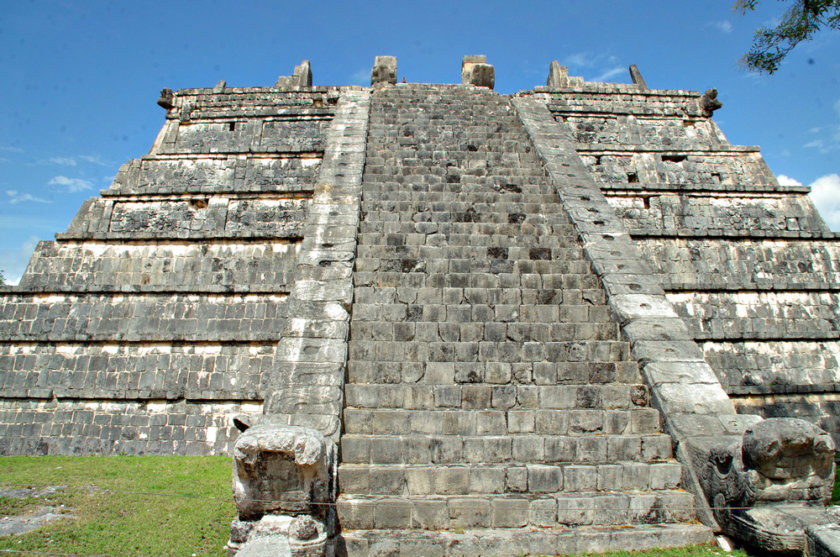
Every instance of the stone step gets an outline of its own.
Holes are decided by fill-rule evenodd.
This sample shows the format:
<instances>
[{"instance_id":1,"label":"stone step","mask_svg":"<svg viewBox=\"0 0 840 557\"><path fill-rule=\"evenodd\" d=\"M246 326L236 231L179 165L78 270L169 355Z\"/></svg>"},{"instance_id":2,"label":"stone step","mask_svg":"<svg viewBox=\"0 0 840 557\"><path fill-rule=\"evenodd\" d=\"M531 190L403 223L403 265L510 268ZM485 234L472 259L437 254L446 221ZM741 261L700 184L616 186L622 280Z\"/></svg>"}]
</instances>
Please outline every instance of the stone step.
<instances>
[{"instance_id":1,"label":"stone step","mask_svg":"<svg viewBox=\"0 0 840 557\"><path fill-rule=\"evenodd\" d=\"M462 366L456 372L453 384L350 384L345 385L345 403L347 408L402 408L411 410L452 409L473 409L490 408L512 412L516 410L532 408L535 401L540 409L558 409L562 410L590 408L609 409L626 409L649 406L649 391L645 385L614 383L591 385L541 385L485 384L485 366ZM490 377L498 382L505 377Z\"/></svg>"},{"instance_id":2,"label":"stone step","mask_svg":"<svg viewBox=\"0 0 840 557\"><path fill-rule=\"evenodd\" d=\"M498 528L600 526L646 525L688 522L694 519L694 496L684 491L660 491L653 493L586 493L547 495L532 494L472 496L463 495L406 497L402 496L340 496L336 504L342 530L369 529L381 530L417 528L433 530L460 530L472 528Z\"/></svg>"},{"instance_id":3,"label":"stone step","mask_svg":"<svg viewBox=\"0 0 840 557\"><path fill-rule=\"evenodd\" d=\"M597 409L541 410L535 407L509 411L492 409L454 410L363 409L346 408L344 414L345 434L385 435L397 435L409 432L414 435L480 436L484 435L499 436L522 433L518 446L528 446L538 460L542 458L544 446L542 437L530 435L529 430L537 432L549 432L554 435L611 434L633 433L656 434L660 424L658 411L650 408L615 409L611 410ZM460 440L456 438L448 442L458 444Z\"/></svg>"},{"instance_id":4,"label":"stone step","mask_svg":"<svg viewBox=\"0 0 840 557\"><path fill-rule=\"evenodd\" d=\"M558 259L583 259L583 250L571 238L553 235L540 235L527 233L509 234L467 234L441 232L435 223L425 226L416 226L414 231L406 233L364 232L359 235L359 244L357 253L359 257L369 256L370 251L374 253L386 247L384 258L398 254L406 248L413 249L423 246L437 249L443 252L452 247L468 247L477 255L492 259L513 260Z\"/></svg>"},{"instance_id":5,"label":"stone step","mask_svg":"<svg viewBox=\"0 0 840 557\"><path fill-rule=\"evenodd\" d=\"M363 241L367 234L382 234L395 233L410 234L414 233L450 235L454 234L490 236L514 236L514 241L518 241L520 236L543 236L550 235L555 237L566 246L575 247L579 245L573 227L569 224L556 224L552 225L531 223L521 224L510 223L503 225L482 223L434 222L395 221L379 222L363 221L360 225L359 240Z\"/></svg>"},{"instance_id":6,"label":"stone step","mask_svg":"<svg viewBox=\"0 0 840 557\"><path fill-rule=\"evenodd\" d=\"M602 341L590 340L575 342L496 342L482 341L453 343L449 342L434 342L354 341L349 345L350 359L355 360L406 362L418 361L429 362L453 362L457 363L474 362L506 362L510 363L533 362L614 362L629 360L629 344L621 341ZM430 309L435 307L447 312L447 319L453 322L466 322L468 316L453 316L452 310L446 310L447 306L418 306L425 316ZM380 308L401 308L404 313L407 306L400 304L384 305ZM440 321L440 319L423 319L427 321ZM453 309L461 306L448 306Z\"/></svg>"},{"instance_id":7,"label":"stone step","mask_svg":"<svg viewBox=\"0 0 840 557\"><path fill-rule=\"evenodd\" d=\"M536 259L521 259L513 261L500 259L493 259L469 253L464 247L438 248L430 246L419 246L414 248L404 247L403 253L384 259L380 257L359 257L355 262L355 271L378 271L408 273L412 272L439 273L460 273L478 275L490 273L494 275L503 274L576 275L592 275L589 263L584 260ZM492 277L481 277L482 282L485 278L490 280L489 285L493 283ZM596 279L589 279L591 285ZM566 287L571 286L565 282Z\"/></svg>"},{"instance_id":8,"label":"stone step","mask_svg":"<svg viewBox=\"0 0 840 557\"><path fill-rule=\"evenodd\" d=\"M501 196L511 201L517 195L535 195L548 196L540 201L548 203L558 203L557 196L538 162L514 167L501 165L484 156L480 159L454 159L418 161L412 165L405 165L405 159L395 159L377 166L366 164L366 182L377 187L373 190L365 190L362 195L366 199L380 199L386 192L409 193L437 193L458 196L462 194L473 194ZM483 171L468 167L481 163ZM452 201L442 194L440 201ZM413 195L405 199L418 199Z\"/></svg>"},{"instance_id":9,"label":"stone step","mask_svg":"<svg viewBox=\"0 0 840 557\"><path fill-rule=\"evenodd\" d=\"M384 262L416 260L416 263L432 264L432 269L417 269L417 271L434 272L435 266L446 262L454 267L460 265L462 270L452 268L451 272L488 272L481 269L505 268L512 272L527 273L538 272L542 274L550 273L554 269L555 274L566 274L569 268L564 266L568 261L585 261L579 247L563 239L531 242L538 244L529 246L512 246L513 240L501 242L497 245L491 245L490 236L474 235L474 242L470 242L466 236L438 234L379 234L372 236L364 235L357 247L359 260L379 260ZM400 272L411 272L416 269L412 266L400 266ZM532 270L538 264L539 271ZM594 280L590 284L599 284Z\"/></svg>"},{"instance_id":10,"label":"stone step","mask_svg":"<svg viewBox=\"0 0 840 557\"><path fill-rule=\"evenodd\" d=\"M603 305L603 292L596 290L566 290L563 294L563 304L481 304L460 303L446 304L442 298L439 304L428 302L414 303L402 302L398 295L393 302L371 303L359 303L353 307L353 317L358 321L442 322L457 323L518 323L526 326L536 324L553 324L558 326L558 334L562 335L563 325L573 324L603 326L610 330L615 324L603 318L606 306ZM592 298L593 306L585 306L582 302ZM576 340L592 340L588 336ZM553 346L548 348L552 350L558 348ZM561 361L554 358L548 361ZM405 295L414 297L414 293ZM586 319L590 314L593 319Z\"/></svg>"},{"instance_id":11,"label":"stone step","mask_svg":"<svg viewBox=\"0 0 840 557\"><path fill-rule=\"evenodd\" d=\"M348 383L387 384L401 383L432 385L453 385L456 377L468 376L471 372L488 384L536 385L560 384L581 385L595 385L616 382L628 384L642 384L641 376L635 361L605 362L564 362L560 363L542 362L471 362L467 363L445 362L416 362L370 361L350 360L347 365L347 379ZM417 324L417 337L424 336L422 324ZM436 323L427 323L431 327L436 327Z\"/></svg>"},{"instance_id":12,"label":"stone step","mask_svg":"<svg viewBox=\"0 0 840 557\"><path fill-rule=\"evenodd\" d=\"M512 272L493 273L485 272L469 273L472 263L465 260L451 260L418 261L411 267L408 261L404 267L401 260L398 267L394 261L383 262L377 259L365 259L360 263L356 259L356 269L354 275L354 284L358 286L368 286L372 285L389 286L444 288L523 288L527 290L559 290L564 293L563 300L577 299L578 294L569 297L565 294L577 280L591 281L586 276L591 275L589 263L585 261L557 261L551 263L556 273L534 271L547 271L542 264L536 265L532 262L519 262Z\"/></svg>"},{"instance_id":13,"label":"stone step","mask_svg":"<svg viewBox=\"0 0 840 557\"><path fill-rule=\"evenodd\" d=\"M608 551L634 551L715 542L710 528L694 523L685 523L621 525L621 528L576 525L572 528L558 528L551 525L541 528L519 529L513 530L509 528L436 531L434 516L437 508L442 520L448 511L431 504L426 514L419 506L411 521L413 530L360 529L342 531L342 542L348 557L366 557L370 555L399 555L405 557L425 557L432 555L451 557L486 557L492 555L546 555L602 553ZM535 504L535 521L539 513L540 504ZM427 521L423 518L428 514L433 515Z\"/></svg>"},{"instance_id":14,"label":"stone step","mask_svg":"<svg viewBox=\"0 0 840 557\"><path fill-rule=\"evenodd\" d=\"M339 490L346 497L385 495L413 497L427 495L506 495L527 493L531 496L545 494L589 492L654 491L679 489L681 481L681 465L676 461L651 463L610 460L608 464L595 465L573 464L532 464L517 466L511 464L438 466L432 465L345 464L339 466Z\"/></svg>"},{"instance_id":15,"label":"stone step","mask_svg":"<svg viewBox=\"0 0 840 557\"><path fill-rule=\"evenodd\" d=\"M342 463L347 464L384 464L393 465L408 464L427 465L502 464L513 467L515 463L558 464L586 464L591 465L612 464L616 461L653 463L668 461L673 458L672 444L669 436L658 432L659 416L651 412L637 412L613 415L614 419L599 431L589 432L582 429L579 422L571 429L568 424L575 421L575 415L541 410L533 413L530 422L523 420L518 424L527 428L536 429L538 433L523 433L488 435L465 435L419 434L369 435L349 432L341 437Z\"/></svg>"},{"instance_id":16,"label":"stone step","mask_svg":"<svg viewBox=\"0 0 840 557\"><path fill-rule=\"evenodd\" d=\"M562 317L574 321L576 316L586 322L601 322L610 321L611 317L595 283L598 279L593 275L563 275L560 284L540 285L536 288L524 286L500 287L441 287L400 285L378 285L376 279L380 278L386 281L391 277L371 277L374 282L370 286L356 284L354 290L354 302L362 304L392 303L421 304L519 305L519 315L526 319L530 314L549 312L552 319L560 317L559 313L563 307ZM580 304L583 291L590 294L586 299L589 304ZM414 268L421 264L416 262Z\"/></svg>"},{"instance_id":17,"label":"stone step","mask_svg":"<svg viewBox=\"0 0 840 557\"><path fill-rule=\"evenodd\" d=\"M361 278L371 284L385 287L426 288L507 288L546 291L557 291L550 295L544 292L537 294L537 302L544 296L556 301L559 297L565 305L604 304L605 296L600 288L592 284L595 280L590 273L585 272L588 267L587 262L571 262L519 261L514 264L502 261L489 261L485 259L424 259L417 257L406 257L402 259L383 260L367 258L355 261L357 274L365 273ZM423 274L424 270L428 275L428 280ZM360 286L366 283L359 281ZM449 276L444 275L448 270Z\"/></svg>"},{"instance_id":18,"label":"stone step","mask_svg":"<svg viewBox=\"0 0 840 557\"><path fill-rule=\"evenodd\" d=\"M560 215L555 217L565 224L566 217L557 211L558 204L554 203L538 202L514 202L503 199L483 201L461 201L451 200L447 201L393 200L382 200L365 198L361 207L363 212L384 211L412 216L419 211L431 211L435 214L460 216L469 215L471 220L462 220L462 222L499 222L510 223L509 217L518 214L535 217Z\"/></svg>"},{"instance_id":19,"label":"stone step","mask_svg":"<svg viewBox=\"0 0 840 557\"><path fill-rule=\"evenodd\" d=\"M461 211L447 209L438 211L430 206L415 205L408 209L401 211L393 207L379 208L375 210L362 204L362 213L363 219L371 222L381 221L386 222L400 221L404 222L471 223L482 225L494 224L498 225L526 225L555 224L564 225L568 223L567 216L544 211L544 207L537 208L500 211L494 211L487 207L481 208L482 213L476 207L467 207ZM519 227L506 228L499 226L495 233L504 233L508 230L515 234L526 229Z\"/></svg>"},{"instance_id":20,"label":"stone step","mask_svg":"<svg viewBox=\"0 0 840 557\"><path fill-rule=\"evenodd\" d=\"M369 321L362 319L371 313L372 308L367 308L352 325L351 338L357 341L375 340L380 341L419 342L500 342L504 341L533 342L571 342L583 339L594 340L619 340L619 327L616 323L591 321L567 321L560 323L528 323L472 322L450 323L389 321L383 314L381 320ZM591 315L596 316L595 307L577 306L589 310ZM557 364L546 362L553 370Z\"/></svg>"}]
</instances>

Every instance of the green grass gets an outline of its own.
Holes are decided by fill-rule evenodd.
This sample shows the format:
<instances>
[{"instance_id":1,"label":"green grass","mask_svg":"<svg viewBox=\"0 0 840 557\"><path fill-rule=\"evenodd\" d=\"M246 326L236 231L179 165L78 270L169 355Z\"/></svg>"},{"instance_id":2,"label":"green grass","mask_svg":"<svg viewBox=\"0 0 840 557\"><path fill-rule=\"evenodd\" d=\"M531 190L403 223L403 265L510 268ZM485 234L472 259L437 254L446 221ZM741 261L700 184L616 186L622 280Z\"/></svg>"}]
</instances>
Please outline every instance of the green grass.
<instances>
[{"instance_id":1,"label":"green grass","mask_svg":"<svg viewBox=\"0 0 840 557\"><path fill-rule=\"evenodd\" d=\"M89 555L159 555L163 556L224 555L230 522L236 515L231 493L231 461L229 457L0 457L0 487L6 488L58 486L56 493L36 498L20 499L0 497L0 516L22 515L43 506L59 509L75 518L52 523L28 534L0 538L0 551ZM619 552L604 554L610 557L707 557L727 555L713 544L631 553ZM833 502L840 502L840 483L835 481ZM727 554L735 557L746 557L748 553L737 551Z\"/></svg>"},{"instance_id":2,"label":"green grass","mask_svg":"<svg viewBox=\"0 0 840 557\"><path fill-rule=\"evenodd\" d=\"M710 544L706 545L696 545L665 549L660 549L632 552L622 551L603 553L605 554L585 554L588 555L599 555L599 557L712 557L717 556L740 557L748 557L749 554L740 550L734 550L730 553L726 553L715 544Z\"/></svg>"},{"instance_id":3,"label":"green grass","mask_svg":"<svg viewBox=\"0 0 840 557\"><path fill-rule=\"evenodd\" d=\"M230 521L236 516L231 491L231 461L229 457L120 457L0 457L0 486L9 487L63 486L55 493L46 497L26 499L0 498L0 512L4 517L31 511L40 506L58 507L75 518L54 522L28 534L0 538L0 551L5 550L92 555L225 555L224 546L228 538Z\"/></svg>"},{"instance_id":4,"label":"green grass","mask_svg":"<svg viewBox=\"0 0 840 557\"><path fill-rule=\"evenodd\" d=\"M837 505L840 501L840 475L836 474L835 481L833 488L832 498L831 503L833 505Z\"/></svg>"}]
</instances>

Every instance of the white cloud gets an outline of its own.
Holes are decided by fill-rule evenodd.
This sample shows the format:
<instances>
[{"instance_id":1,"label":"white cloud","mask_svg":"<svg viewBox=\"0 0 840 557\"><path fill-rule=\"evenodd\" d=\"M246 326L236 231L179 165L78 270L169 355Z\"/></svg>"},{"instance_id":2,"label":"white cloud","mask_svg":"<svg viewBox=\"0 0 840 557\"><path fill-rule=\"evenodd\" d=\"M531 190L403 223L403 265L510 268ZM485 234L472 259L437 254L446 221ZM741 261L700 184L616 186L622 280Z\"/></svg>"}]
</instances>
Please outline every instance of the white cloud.
<instances>
[{"instance_id":1,"label":"white cloud","mask_svg":"<svg viewBox=\"0 0 840 557\"><path fill-rule=\"evenodd\" d=\"M817 149L820 154L827 154L834 150L840 149L840 137L837 136L837 142L827 142L822 139L816 139L804 144L803 148L813 149ZM840 132L837 133L840 136Z\"/></svg>"},{"instance_id":2,"label":"white cloud","mask_svg":"<svg viewBox=\"0 0 840 557\"><path fill-rule=\"evenodd\" d=\"M777 177L778 183L783 186L802 186L803 184L797 180L788 176L779 174Z\"/></svg>"},{"instance_id":3,"label":"white cloud","mask_svg":"<svg viewBox=\"0 0 840 557\"><path fill-rule=\"evenodd\" d=\"M39 237L31 236L17 249L0 250L0 270L2 270L7 284L17 284L19 281L30 259L33 252L39 241Z\"/></svg>"},{"instance_id":4,"label":"white cloud","mask_svg":"<svg viewBox=\"0 0 840 557\"><path fill-rule=\"evenodd\" d=\"M588 51L584 51L571 54L565 57L561 63L570 68L570 74L575 75L585 74L587 81L606 82L622 74L629 75L626 67L621 66L619 58L613 55L603 54L594 54Z\"/></svg>"},{"instance_id":5,"label":"white cloud","mask_svg":"<svg viewBox=\"0 0 840 557\"><path fill-rule=\"evenodd\" d=\"M719 21L710 22L706 25L716 28L719 31L726 34L730 34L733 30L733 26L731 22L727 20L721 20Z\"/></svg>"},{"instance_id":6,"label":"white cloud","mask_svg":"<svg viewBox=\"0 0 840 557\"><path fill-rule=\"evenodd\" d=\"M48 185L65 187L67 192L70 193L78 192L92 189L93 185L90 181L78 178L70 178L60 175L49 180Z\"/></svg>"},{"instance_id":7,"label":"white cloud","mask_svg":"<svg viewBox=\"0 0 840 557\"><path fill-rule=\"evenodd\" d=\"M33 196L28 193L21 193L16 190L6 190L6 193L9 197L9 204L16 204L22 202L27 202L50 203L50 201L45 199Z\"/></svg>"},{"instance_id":8,"label":"white cloud","mask_svg":"<svg viewBox=\"0 0 840 557\"><path fill-rule=\"evenodd\" d=\"M803 145L803 148L812 149L816 149L819 153L824 155L829 154L840 149L840 122L835 122L827 125L810 128L808 133L816 137ZM834 112L840 117L840 98L833 105Z\"/></svg>"},{"instance_id":9,"label":"white cloud","mask_svg":"<svg viewBox=\"0 0 840 557\"><path fill-rule=\"evenodd\" d=\"M77 164L76 160L71 157L52 157L47 160L53 164L71 166L76 166Z\"/></svg>"},{"instance_id":10,"label":"white cloud","mask_svg":"<svg viewBox=\"0 0 840 557\"><path fill-rule=\"evenodd\" d=\"M94 164L101 166L107 166L107 163L102 160L100 156L96 155L81 155L77 158L89 163Z\"/></svg>"},{"instance_id":11,"label":"white cloud","mask_svg":"<svg viewBox=\"0 0 840 557\"><path fill-rule=\"evenodd\" d=\"M24 151L23 149L16 147L5 145L0 145L0 151L19 153L23 153Z\"/></svg>"},{"instance_id":12,"label":"white cloud","mask_svg":"<svg viewBox=\"0 0 840 557\"><path fill-rule=\"evenodd\" d=\"M831 230L836 231L840 231L840 174L834 173L819 178L808 185L811 189L810 195L815 205Z\"/></svg>"},{"instance_id":13,"label":"white cloud","mask_svg":"<svg viewBox=\"0 0 840 557\"><path fill-rule=\"evenodd\" d=\"M610 69L606 70L600 75L592 79L592 81L601 82L606 82L611 79L628 71L628 70L622 67L615 67Z\"/></svg>"},{"instance_id":14,"label":"white cloud","mask_svg":"<svg viewBox=\"0 0 840 557\"><path fill-rule=\"evenodd\" d=\"M586 51L571 54L563 59L563 65L574 68L592 68L598 66L614 65L619 62L617 56L602 54L593 54L590 52Z\"/></svg>"},{"instance_id":15,"label":"white cloud","mask_svg":"<svg viewBox=\"0 0 840 557\"><path fill-rule=\"evenodd\" d=\"M618 63L618 58L609 54L595 54L587 51L585 52L576 52L563 58L563 65L573 68L592 68L599 66L614 65Z\"/></svg>"},{"instance_id":16,"label":"white cloud","mask_svg":"<svg viewBox=\"0 0 840 557\"><path fill-rule=\"evenodd\" d=\"M371 73L371 69L362 68L350 75L350 82L351 84L367 86L370 85Z\"/></svg>"},{"instance_id":17,"label":"white cloud","mask_svg":"<svg viewBox=\"0 0 840 557\"><path fill-rule=\"evenodd\" d=\"M568 56L563 60L563 64L570 67L589 67L594 65L592 57L589 53L582 52L580 53L575 53Z\"/></svg>"}]
</instances>

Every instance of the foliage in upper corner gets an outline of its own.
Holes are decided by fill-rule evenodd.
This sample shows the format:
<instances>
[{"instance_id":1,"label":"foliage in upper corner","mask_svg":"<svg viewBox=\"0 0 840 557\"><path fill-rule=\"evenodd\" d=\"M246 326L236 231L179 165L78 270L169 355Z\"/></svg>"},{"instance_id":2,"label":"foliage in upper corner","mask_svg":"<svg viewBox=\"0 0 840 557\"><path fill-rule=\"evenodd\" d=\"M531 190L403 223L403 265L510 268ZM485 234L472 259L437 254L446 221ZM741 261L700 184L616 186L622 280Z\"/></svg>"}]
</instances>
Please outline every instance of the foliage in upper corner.
<instances>
[{"instance_id":1,"label":"foliage in upper corner","mask_svg":"<svg viewBox=\"0 0 840 557\"><path fill-rule=\"evenodd\" d=\"M840 30L840 0L794 0L792 5L775 28L759 28L755 33L753 43L748 53L743 57L742 62L748 69L771 75L778 70L781 63L788 53L801 42L812 39L817 32L824 28ZM754 10L760 0L736 0L734 8L742 13Z\"/></svg>"}]
</instances>

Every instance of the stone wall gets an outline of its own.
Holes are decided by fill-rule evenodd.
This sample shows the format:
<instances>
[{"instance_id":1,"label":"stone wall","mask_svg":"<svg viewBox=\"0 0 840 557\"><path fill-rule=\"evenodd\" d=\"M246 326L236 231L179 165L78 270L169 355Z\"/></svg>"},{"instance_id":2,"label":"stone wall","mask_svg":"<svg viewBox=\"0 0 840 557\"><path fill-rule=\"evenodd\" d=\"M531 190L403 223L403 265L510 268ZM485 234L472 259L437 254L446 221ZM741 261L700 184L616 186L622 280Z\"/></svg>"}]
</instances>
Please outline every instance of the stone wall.
<instances>
[{"instance_id":1,"label":"stone wall","mask_svg":"<svg viewBox=\"0 0 840 557\"><path fill-rule=\"evenodd\" d=\"M772 417L787 415L805 417L839 436L835 392L839 330L836 293L840 263L838 244L807 196L808 188L780 186L756 147L731 145L711 118L700 109L698 93L665 90L642 91L623 86L585 83L559 91L547 90L547 108L573 142L578 153L659 280L693 338L700 342L710 363L740 411Z\"/></svg>"},{"instance_id":2,"label":"stone wall","mask_svg":"<svg viewBox=\"0 0 840 557\"><path fill-rule=\"evenodd\" d=\"M166 112L166 121L149 154L124 164L111 187L83 205L66 232L57 235L57 242L40 242L19 285L0 291L0 453L100 453L199 454L228 452L238 434L232 419L239 414L260 414L273 384L277 343L294 328L288 310L312 200L330 129L342 91L338 88L230 89L223 88L179 90Z\"/></svg>"}]
</instances>

